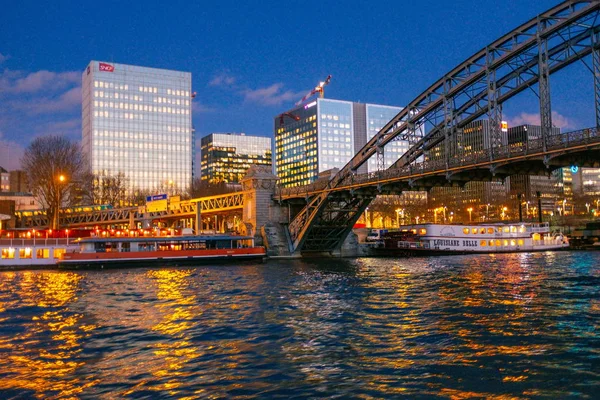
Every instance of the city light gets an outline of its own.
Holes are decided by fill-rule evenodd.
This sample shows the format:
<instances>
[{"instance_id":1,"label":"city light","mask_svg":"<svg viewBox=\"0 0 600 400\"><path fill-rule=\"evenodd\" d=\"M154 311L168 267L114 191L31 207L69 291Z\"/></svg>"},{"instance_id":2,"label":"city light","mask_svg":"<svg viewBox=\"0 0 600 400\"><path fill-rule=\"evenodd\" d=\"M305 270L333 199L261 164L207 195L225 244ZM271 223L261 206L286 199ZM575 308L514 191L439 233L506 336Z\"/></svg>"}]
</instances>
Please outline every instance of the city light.
<instances>
[{"instance_id":1,"label":"city light","mask_svg":"<svg viewBox=\"0 0 600 400\"><path fill-rule=\"evenodd\" d=\"M469 221L471 224L472 220L472 213L473 209L474 208L470 207L466 210L469 212Z\"/></svg>"}]
</instances>

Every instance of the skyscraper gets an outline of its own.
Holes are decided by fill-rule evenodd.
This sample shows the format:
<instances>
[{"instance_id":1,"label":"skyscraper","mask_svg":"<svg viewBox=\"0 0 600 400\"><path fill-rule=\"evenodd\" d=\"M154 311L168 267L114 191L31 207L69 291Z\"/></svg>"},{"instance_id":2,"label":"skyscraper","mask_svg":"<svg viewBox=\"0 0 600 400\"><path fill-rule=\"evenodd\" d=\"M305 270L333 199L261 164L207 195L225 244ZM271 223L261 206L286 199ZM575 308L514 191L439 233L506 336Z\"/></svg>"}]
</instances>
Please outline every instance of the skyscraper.
<instances>
[{"instance_id":1,"label":"skyscraper","mask_svg":"<svg viewBox=\"0 0 600 400\"><path fill-rule=\"evenodd\" d=\"M201 138L201 180L213 183L239 183L251 165L267 165L271 166L272 160L271 139L267 137L252 136L243 134L227 133L214 133Z\"/></svg>"},{"instance_id":2,"label":"skyscraper","mask_svg":"<svg viewBox=\"0 0 600 400\"><path fill-rule=\"evenodd\" d=\"M311 183L317 179L320 172L335 168L341 168L388 122L401 111L401 107L396 107L319 98L283 113L274 119L275 152L275 170L283 187L299 186ZM404 141L395 141L385 147L384 159L386 168L392 165L408 148L408 143ZM359 174L377 170L376 157L358 169Z\"/></svg>"},{"instance_id":3,"label":"skyscraper","mask_svg":"<svg viewBox=\"0 0 600 400\"><path fill-rule=\"evenodd\" d=\"M83 73L82 138L82 146L89 159L91 171L101 177L122 173L128 181L129 190L183 192L189 188L192 176L192 151L193 147L191 73L105 62L91 61Z\"/></svg>"}]
</instances>

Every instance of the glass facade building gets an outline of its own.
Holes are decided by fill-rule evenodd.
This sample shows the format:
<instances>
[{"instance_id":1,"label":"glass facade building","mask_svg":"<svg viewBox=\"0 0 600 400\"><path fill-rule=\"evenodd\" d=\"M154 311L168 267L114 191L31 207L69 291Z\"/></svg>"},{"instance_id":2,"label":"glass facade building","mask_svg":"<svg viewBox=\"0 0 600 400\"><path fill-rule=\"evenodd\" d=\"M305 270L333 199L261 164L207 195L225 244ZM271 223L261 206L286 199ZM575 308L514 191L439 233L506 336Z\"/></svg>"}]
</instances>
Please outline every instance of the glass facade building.
<instances>
[{"instance_id":1,"label":"glass facade building","mask_svg":"<svg viewBox=\"0 0 600 400\"><path fill-rule=\"evenodd\" d=\"M216 183L224 182L229 183L239 183L244 176L252 164L272 166L272 156L271 139L267 137L251 136L243 134L227 133L214 133L201 138L201 180Z\"/></svg>"},{"instance_id":2,"label":"glass facade building","mask_svg":"<svg viewBox=\"0 0 600 400\"><path fill-rule=\"evenodd\" d=\"M82 147L88 158L92 172L100 177L123 173L131 191L165 191L171 194L187 191L191 183L193 147L191 73L105 62L91 61L82 75Z\"/></svg>"},{"instance_id":3,"label":"glass facade building","mask_svg":"<svg viewBox=\"0 0 600 400\"><path fill-rule=\"evenodd\" d=\"M357 151L400 111L400 107L383 106L319 98L275 117L274 124L275 150L275 173L279 176L281 185L285 187L306 185L315 181L321 172L336 168L341 168L348 163ZM386 167L394 163L408 148L407 142L397 141L385 147L385 161ZM359 173L377 170L375 158L359 168Z\"/></svg>"}]
</instances>

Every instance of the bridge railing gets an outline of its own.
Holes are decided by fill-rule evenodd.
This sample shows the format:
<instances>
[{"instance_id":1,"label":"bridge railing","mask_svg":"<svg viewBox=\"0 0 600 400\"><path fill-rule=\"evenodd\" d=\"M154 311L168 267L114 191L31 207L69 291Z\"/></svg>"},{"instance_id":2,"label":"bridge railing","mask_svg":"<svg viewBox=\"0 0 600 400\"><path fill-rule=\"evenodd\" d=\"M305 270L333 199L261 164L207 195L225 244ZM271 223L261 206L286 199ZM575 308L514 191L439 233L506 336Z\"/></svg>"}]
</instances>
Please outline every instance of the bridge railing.
<instances>
[{"instance_id":1,"label":"bridge railing","mask_svg":"<svg viewBox=\"0 0 600 400\"><path fill-rule=\"evenodd\" d=\"M338 186L351 186L371 183L375 184L382 181L434 172L442 172L447 169L488 163L492 161L504 160L530 154L539 154L544 152L544 142L542 138L526 140L522 142L478 151L473 153L458 154L449 161L447 166L445 159L431 160L411 164L400 168L394 168L363 174L349 174ZM596 127L549 136L546 140L546 150L551 151L583 144L600 142L600 132ZM318 181L309 185L276 190L276 196L295 197L307 197L326 188L327 182Z\"/></svg>"}]
</instances>

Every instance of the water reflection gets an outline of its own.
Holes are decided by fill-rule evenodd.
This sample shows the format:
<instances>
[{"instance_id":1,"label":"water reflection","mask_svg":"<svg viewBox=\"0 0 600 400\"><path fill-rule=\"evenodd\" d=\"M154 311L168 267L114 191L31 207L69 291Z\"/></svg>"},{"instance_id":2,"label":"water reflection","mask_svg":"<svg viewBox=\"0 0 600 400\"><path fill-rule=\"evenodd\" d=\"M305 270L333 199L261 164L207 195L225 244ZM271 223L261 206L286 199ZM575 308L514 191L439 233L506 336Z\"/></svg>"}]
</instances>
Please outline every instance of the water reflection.
<instances>
[{"instance_id":1,"label":"water reflection","mask_svg":"<svg viewBox=\"0 0 600 400\"><path fill-rule=\"evenodd\" d=\"M0 334L0 350L2 354L0 358L0 390L21 391L37 398L45 398L50 395L59 398L74 398L96 382L77 375L76 371L84 363L80 358L83 341L94 331L94 326L82 323L82 315L71 311L68 306L75 301L81 276L75 273L37 272L0 274L0 300L2 304L2 313L6 314Z\"/></svg>"},{"instance_id":2,"label":"water reflection","mask_svg":"<svg viewBox=\"0 0 600 400\"><path fill-rule=\"evenodd\" d=\"M600 380L594 361L597 357L600 308L600 254L553 253L424 258L290 261L246 266L150 269L72 273L42 272L0 272L0 397L74 398L249 397L396 397L507 398L592 396Z\"/></svg>"}]
</instances>

